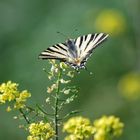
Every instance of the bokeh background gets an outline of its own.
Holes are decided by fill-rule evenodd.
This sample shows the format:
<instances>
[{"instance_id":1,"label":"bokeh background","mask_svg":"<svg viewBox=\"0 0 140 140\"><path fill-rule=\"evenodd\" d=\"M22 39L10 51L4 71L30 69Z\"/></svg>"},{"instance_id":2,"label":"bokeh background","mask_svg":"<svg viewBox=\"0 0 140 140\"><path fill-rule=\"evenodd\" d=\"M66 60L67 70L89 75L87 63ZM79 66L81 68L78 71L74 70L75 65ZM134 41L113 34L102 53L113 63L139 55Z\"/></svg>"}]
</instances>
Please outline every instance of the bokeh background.
<instances>
[{"instance_id":1,"label":"bokeh background","mask_svg":"<svg viewBox=\"0 0 140 140\"><path fill-rule=\"evenodd\" d=\"M80 74L75 77L73 85L80 87L79 98L63 112L66 112L70 109L78 109L82 110L81 115L88 117L93 120L102 116L103 115L111 115L113 114L121 118L121 119L125 124L124 132L120 140L136 140L140 139L140 57L140 18L139 14L140 2L139 0L92 0L54 0L0 0L0 83L10 80L14 82L20 83L20 90L27 89L32 93L32 97L29 102L29 104L42 103L45 96L46 86L49 84L45 74L42 69L48 65L47 61L38 60L38 55L41 51L54 44L65 41L64 37L55 32L59 31L72 38L85 34L97 32L105 32L110 34L108 41L105 42L102 47L97 48L94 54L89 60L87 64L88 69L93 72L93 75L89 75L84 69ZM7 113L5 110L6 106L0 106L0 140L25 140L27 135L24 130L18 128L19 122L12 119L16 112ZM75 31L76 28L79 31Z\"/></svg>"}]
</instances>

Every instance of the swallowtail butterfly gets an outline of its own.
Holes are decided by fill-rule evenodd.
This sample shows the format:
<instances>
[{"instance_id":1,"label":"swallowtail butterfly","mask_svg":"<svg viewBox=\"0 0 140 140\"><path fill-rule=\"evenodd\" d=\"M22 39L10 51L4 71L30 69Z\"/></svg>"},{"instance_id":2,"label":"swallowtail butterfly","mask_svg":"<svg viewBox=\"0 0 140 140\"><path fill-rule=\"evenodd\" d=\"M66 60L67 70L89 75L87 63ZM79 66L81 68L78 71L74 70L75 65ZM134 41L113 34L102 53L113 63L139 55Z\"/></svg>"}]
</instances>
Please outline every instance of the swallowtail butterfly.
<instances>
[{"instance_id":1,"label":"swallowtail butterfly","mask_svg":"<svg viewBox=\"0 0 140 140\"><path fill-rule=\"evenodd\" d=\"M64 43L60 43L52 46L48 48L39 55L39 58L44 59L56 59L61 61L64 62L72 67L77 70L82 69L80 68L85 68L85 65L88 59L92 54L94 49L98 46L104 41L107 39L108 35L109 34L100 33L96 33L94 34L90 34L81 36L75 39L69 39Z\"/></svg>"}]
</instances>

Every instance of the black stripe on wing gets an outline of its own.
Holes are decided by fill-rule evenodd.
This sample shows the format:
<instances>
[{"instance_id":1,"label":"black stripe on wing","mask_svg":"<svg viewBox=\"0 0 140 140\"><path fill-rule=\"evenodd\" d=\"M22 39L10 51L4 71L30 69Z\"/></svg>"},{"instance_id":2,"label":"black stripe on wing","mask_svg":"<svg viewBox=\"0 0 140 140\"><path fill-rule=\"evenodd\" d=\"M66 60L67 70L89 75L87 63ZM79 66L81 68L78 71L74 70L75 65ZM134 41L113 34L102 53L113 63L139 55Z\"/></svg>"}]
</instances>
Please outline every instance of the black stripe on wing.
<instances>
[{"instance_id":1,"label":"black stripe on wing","mask_svg":"<svg viewBox=\"0 0 140 140\"><path fill-rule=\"evenodd\" d=\"M58 53L58 54L66 56L64 53L60 52L60 50L54 50L52 49L55 48L57 49L56 46L53 46L53 47L46 49L49 50L44 52Z\"/></svg>"},{"instance_id":2,"label":"black stripe on wing","mask_svg":"<svg viewBox=\"0 0 140 140\"><path fill-rule=\"evenodd\" d=\"M90 40L88 42L86 48L85 46L85 51L89 51L95 49L95 48L106 40L108 36L108 34L100 33L96 33L94 35L93 33L90 37Z\"/></svg>"},{"instance_id":3,"label":"black stripe on wing","mask_svg":"<svg viewBox=\"0 0 140 140\"><path fill-rule=\"evenodd\" d=\"M44 59L57 59L62 61L66 61L67 57L67 52L68 54L67 49L67 48L66 44L62 43L54 45L53 46L48 48L42 52L41 53L39 56L39 58Z\"/></svg>"},{"instance_id":4,"label":"black stripe on wing","mask_svg":"<svg viewBox=\"0 0 140 140\"><path fill-rule=\"evenodd\" d=\"M82 38L84 38L83 42L81 43L79 47L80 49L80 55L81 61L81 65L85 65L88 59L92 54L93 49L94 49L107 39L108 35L109 34L100 33L96 33L94 34L90 34L83 36L79 37ZM76 40L77 42L78 37Z\"/></svg>"},{"instance_id":5,"label":"black stripe on wing","mask_svg":"<svg viewBox=\"0 0 140 140\"><path fill-rule=\"evenodd\" d=\"M107 38L108 34L100 33L93 33L95 34L90 34L82 36L79 37L74 40L74 44L77 45L78 45L78 47L84 50L86 50L89 44L92 42L94 46L93 45L94 49L98 44L99 43L101 43Z\"/></svg>"},{"instance_id":6,"label":"black stripe on wing","mask_svg":"<svg viewBox=\"0 0 140 140\"><path fill-rule=\"evenodd\" d=\"M91 38L93 38L93 39L87 46L85 50L84 50L86 55L85 56L86 62L91 55L92 55L92 51L107 39L108 35L109 34L99 33L95 33L97 34L93 34L92 33Z\"/></svg>"},{"instance_id":7,"label":"black stripe on wing","mask_svg":"<svg viewBox=\"0 0 140 140\"><path fill-rule=\"evenodd\" d=\"M80 47L83 41L83 36L80 37L80 42L79 47Z\"/></svg>"},{"instance_id":8,"label":"black stripe on wing","mask_svg":"<svg viewBox=\"0 0 140 140\"><path fill-rule=\"evenodd\" d=\"M91 41L92 41L96 38L97 34L90 34L86 36L88 37L86 38L90 38L88 41L84 50L86 50L87 46L88 48L89 43L91 43ZM86 40L85 39L85 41L86 41Z\"/></svg>"},{"instance_id":9,"label":"black stripe on wing","mask_svg":"<svg viewBox=\"0 0 140 140\"><path fill-rule=\"evenodd\" d=\"M102 36L101 36L96 44L97 45L101 44L102 43L106 40L109 35L107 34L102 34Z\"/></svg>"},{"instance_id":10,"label":"black stripe on wing","mask_svg":"<svg viewBox=\"0 0 140 140\"><path fill-rule=\"evenodd\" d=\"M83 36L85 37L85 41L86 40L88 35Z\"/></svg>"}]
</instances>

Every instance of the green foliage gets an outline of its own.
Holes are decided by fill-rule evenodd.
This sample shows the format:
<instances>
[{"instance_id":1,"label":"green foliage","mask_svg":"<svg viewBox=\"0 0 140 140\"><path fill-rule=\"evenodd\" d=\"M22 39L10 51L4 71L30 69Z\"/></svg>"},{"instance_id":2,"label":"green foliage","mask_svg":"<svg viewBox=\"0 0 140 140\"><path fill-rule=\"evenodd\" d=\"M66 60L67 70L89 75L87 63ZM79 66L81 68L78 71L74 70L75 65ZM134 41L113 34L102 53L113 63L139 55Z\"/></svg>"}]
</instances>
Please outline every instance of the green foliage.
<instances>
[{"instance_id":1,"label":"green foliage","mask_svg":"<svg viewBox=\"0 0 140 140\"><path fill-rule=\"evenodd\" d=\"M45 100L47 104L51 105L46 107L44 104L39 105L37 103L35 107L31 107L28 105L26 105L26 98L28 98L32 95L26 91L19 92L18 88L18 84L10 82L0 84L0 103L4 105L7 101L14 105L14 109L18 110L20 114L13 118L21 120L24 119L26 124L18 126L19 128L23 128L29 132L29 137L28 135L27 140L47 140L52 139L59 140L60 136L59 127L64 124L63 130L71 134L64 138L67 140L83 140L93 138L96 140L104 139L102 140L113 140L113 137L120 136L122 132L123 124L118 120L120 119L113 116L107 117L105 116L99 120L95 120L94 125L91 125L89 119L81 117L76 117L70 118L67 122L63 124L64 119L79 112L77 110L71 111L64 116L60 116L60 111L68 104L69 104L76 99L78 90L73 86L67 86L71 81L74 76L75 71L70 69L66 64L62 62L57 64L55 60L50 60L51 67L49 73L45 68L44 71L48 74L48 79L52 81L52 85L49 87L47 87L47 96ZM7 112L11 111L11 107L8 105ZM52 108L51 109L51 113L47 111L50 109L48 107Z\"/></svg>"},{"instance_id":2,"label":"green foliage","mask_svg":"<svg viewBox=\"0 0 140 140\"><path fill-rule=\"evenodd\" d=\"M95 32L101 32L103 31L104 22L108 23L108 18L104 17L104 21L97 26L97 21L106 13L110 10L118 14L121 19L123 18L123 25L117 22L119 29L115 29L116 34L112 34L102 48L97 48L93 55L89 60L87 64L88 69L93 72L93 75L88 75L88 72L82 71L80 75L76 75L73 81L73 85L80 88L80 92L78 95L76 102L71 102L70 106L66 106L60 114L63 116L67 114L69 110L73 110L77 111L77 108L82 109L81 116L88 116L92 120L104 114L113 114L119 116L125 124L125 130L120 140L136 140L140 138L140 134L138 130L140 129L140 124L139 120L140 116L139 103L139 92L130 92L120 85L121 81L128 75L131 73L139 73L140 64L139 63L140 50L139 33L140 35L139 26L139 0L134 0L114 1L94 0L66 1L62 0L58 1L40 0L19 0L8 1L0 0L0 53L1 51L0 60L0 83L11 80L20 83L21 92L24 89L28 89L32 94L32 100L27 100L29 104L33 104L38 103L35 107L36 114L41 114L40 118L45 115L44 107L40 106L42 103L42 99L46 99L47 105L49 107L49 100L46 96L46 90L44 87L50 85L50 81L46 79L45 75L41 70L43 65L47 63L37 59L38 54L41 50L59 42L64 42L65 38L55 33L58 31L62 32L71 38L74 38L80 35ZM11 117L16 114L12 110L8 116L6 112L4 112L6 106L0 106L0 122L1 126L0 139L13 140L18 139L25 140L27 135L23 131L18 129L16 121L11 121ZM105 28L104 30L112 29L116 23L110 25L112 28ZM32 108L25 110L25 114L32 110ZM127 81L127 83L132 82L131 77ZM17 117L21 117L23 122L23 115L17 116ZM72 32L77 28L78 32ZM137 81L134 75L134 83ZM48 66L45 70L49 71ZM113 19L117 20L114 15ZM130 91L134 91L133 87ZM66 91L67 94L70 91Z\"/></svg>"}]
</instances>

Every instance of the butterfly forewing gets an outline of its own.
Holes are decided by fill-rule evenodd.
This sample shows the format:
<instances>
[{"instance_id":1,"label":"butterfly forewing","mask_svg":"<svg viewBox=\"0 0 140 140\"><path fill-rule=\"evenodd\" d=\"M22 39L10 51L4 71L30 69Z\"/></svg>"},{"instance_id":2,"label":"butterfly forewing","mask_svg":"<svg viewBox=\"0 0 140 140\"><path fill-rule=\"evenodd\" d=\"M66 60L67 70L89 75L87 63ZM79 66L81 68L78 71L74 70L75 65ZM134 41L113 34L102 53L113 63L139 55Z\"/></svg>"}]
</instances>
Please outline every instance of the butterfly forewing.
<instances>
[{"instance_id":1,"label":"butterfly forewing","mask_svg":"<svg viewBox=\"0 0 140 140\"><path fill-rule=\"evenodd\" d=\"M94 33L96 34L89 34L85 36L78 37L75 42L76 42L77 45L79 41L80 40L81 41L80 44L79 49L80 47L81 53L85 54L83 53L87 53L95 48L107 38L109 36L107 34L101 33L97 34L99 33ZM84 39L77 39L79 38L83 38Z\"/></svg>"},{"instance_id":2,"label":"butterfly forewing","mask_svg":"<svg viewBox=\"0 0 140 140\"><path fill-rule=\"evenodd\" d=\"M80 55L79 54L80 58L79 56L81 63L81 64L85 65L85 64L88 59L92 54L92 51L100 44L108 37L108 34L100 33L96 33L94 34L90 34L78 37L78 38L74 40L75 44L75 45L79 45L79 49Z\"/></svg>"},{"instance_id":3,"label":"butterfly forewing","mask_svg":"<svg viewBox=\"0 0 140 140\"><path fill-rule=\"evenodd\" d=\"M68 52L68 50L67 46L63 43L59 43L59 44L54 45L48 48L39 55L39 58L44 59L57 59L62 61L66 61Z\"/></svg>"},{"instance_id":4,"label":"butterfly forewing","mask_svg":"<svg viewBox=\"0 0 140 140\"><path fill-rule=\"evenodd\" d=\"M87 60L92 54L94 49L98 46L104 41L105 41L108 36L108 34L100 33L96 33L94 34L90 34L78 37L79 38L74 39L70 39L65 43L61 43L54 45L51 47L50 47L44 51L39 55L39 58L46 59L57 59L67 63L68 64L77 69L82 68L84 67ZM80 65L76 63L78 59L79 63L80 61Z\"/></svg>"}]
</instances>

